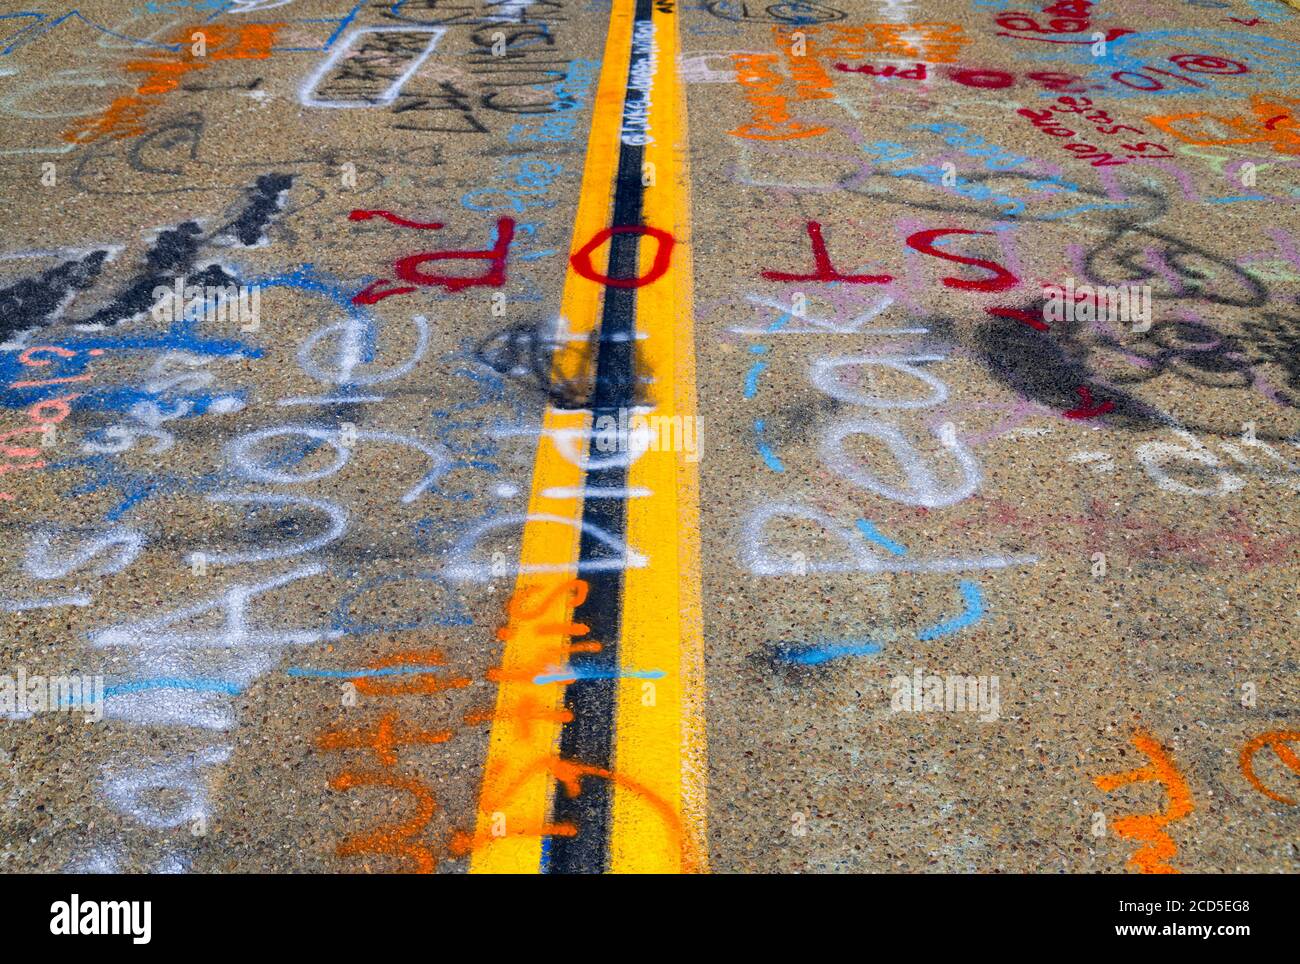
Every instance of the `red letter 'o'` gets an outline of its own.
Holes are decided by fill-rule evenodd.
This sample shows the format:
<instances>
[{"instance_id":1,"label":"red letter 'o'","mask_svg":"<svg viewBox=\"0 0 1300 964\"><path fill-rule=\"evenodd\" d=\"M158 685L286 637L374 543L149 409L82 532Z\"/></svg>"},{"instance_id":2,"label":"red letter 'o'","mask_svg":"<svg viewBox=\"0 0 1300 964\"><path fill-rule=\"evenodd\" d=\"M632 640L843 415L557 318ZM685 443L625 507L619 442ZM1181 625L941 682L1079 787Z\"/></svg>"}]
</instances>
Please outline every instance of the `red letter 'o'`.
<instances>
[{"instance_id":1,"label":"red letter 'o'","mask_svg":"<svg viewBox=\"0 0 1300 964\"><path fill-rule=\"evenodd\" d=\"M572 255L570 260L573 268L580 276L604 285L621 288L638 288L657 280L667 272L675 239L668 231L644 225L618 225L604 228L579 250ZM656 253L650 269L644 276L628 279L614 279L596 271L591 260L592 253L602 244L616 234L637 233L654 238L657 243Z\"/></svg>"}]
</instances>

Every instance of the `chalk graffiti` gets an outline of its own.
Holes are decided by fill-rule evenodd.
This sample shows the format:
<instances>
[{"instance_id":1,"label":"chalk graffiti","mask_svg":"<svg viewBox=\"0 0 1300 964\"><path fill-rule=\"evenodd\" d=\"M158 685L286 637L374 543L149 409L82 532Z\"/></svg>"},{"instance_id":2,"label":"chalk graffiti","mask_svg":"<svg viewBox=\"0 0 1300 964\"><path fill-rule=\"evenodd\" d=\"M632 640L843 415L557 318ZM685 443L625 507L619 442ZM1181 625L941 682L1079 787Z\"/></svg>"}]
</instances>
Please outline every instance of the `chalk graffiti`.
<instances>
[{"instance_id":1,"label":"chalk graffiti","mask_svg":"<svg viewBox=\"0 0 1300 964\"><path fill-rule=\"evenodd\" d=\"M370 26L356 28L339 42L304 83L298 98L304 106L318 108L363 108L388 105L395 101L406 83L437 47L447 29L436 27L387 27Z\"/></svg>"},{"instance_id":2,"label":"chalk graffiti","mask_svg":"<svg viewBox=\"0 0 1300 964\"><path fill-rule=\"evenodd\" d=\"M1173 823L1187 818L1194 810L1193 798L1185 778L1166 749L1151 734L1138 730L1132 738L1133 745L1151 761L1145 766L1121 773L1093 777L1093 782L1103 793L1110 793L1122 787L1138 783L1153 782L1163 786L1168 802L1164 810L1152 814L1130 815L1115 819L1111 824L1119 836L1139 842L1141 846L1127 862L1144 874L1171 874L1180 872L1168 861L1177 855L1178 848L1165 828Z\"/></svg>"},{"instance_id":3,"label":"chalk graffiti","mask_svg":"<svg viewBox=\"0 0 1300 964\"><path fill-rule=\"evenodd\" d=\"M1300 731L1271 731L1256 736L1243 745L1239 757L1240 770L1252 787L1270 799L1291 806L1299 805L1296 799L1284 795L1266 786L1256 773L1254 760L1259 751L1266 747L1272 750L1280 762L1293 772L1300 773L1300 759L1288 744L1300 741Z\"/></svg>"}]
</instances>

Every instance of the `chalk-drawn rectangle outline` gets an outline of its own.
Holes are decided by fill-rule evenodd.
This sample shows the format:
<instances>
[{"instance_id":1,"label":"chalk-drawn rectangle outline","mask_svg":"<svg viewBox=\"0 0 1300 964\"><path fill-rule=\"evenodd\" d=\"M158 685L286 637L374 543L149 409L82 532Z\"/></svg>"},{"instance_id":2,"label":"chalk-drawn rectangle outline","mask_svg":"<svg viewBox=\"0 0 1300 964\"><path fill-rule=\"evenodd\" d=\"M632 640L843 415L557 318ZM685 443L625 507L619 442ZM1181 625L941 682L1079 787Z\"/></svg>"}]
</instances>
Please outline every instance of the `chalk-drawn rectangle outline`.
<instances>
[{"instance_id":1,"label":"chalk-drawn rectangle outline","mask_svg":"<svg viewBox=\"0 0 1300 964\"><path fill-rule=\"evenodd\" d=\"M300 91L299 100L303 106L325 108L364 108L391 104L397 97L406 83L436 48L448 28L435 26L406 25L402 26L367 26L359 27L350 32L305 81ZM429 41L425 48L414 58L398 78L374 101L319 101L311 94L320 82L353 46L358 37L366 33L429 33Z\"/></svg>"}]
</instances>

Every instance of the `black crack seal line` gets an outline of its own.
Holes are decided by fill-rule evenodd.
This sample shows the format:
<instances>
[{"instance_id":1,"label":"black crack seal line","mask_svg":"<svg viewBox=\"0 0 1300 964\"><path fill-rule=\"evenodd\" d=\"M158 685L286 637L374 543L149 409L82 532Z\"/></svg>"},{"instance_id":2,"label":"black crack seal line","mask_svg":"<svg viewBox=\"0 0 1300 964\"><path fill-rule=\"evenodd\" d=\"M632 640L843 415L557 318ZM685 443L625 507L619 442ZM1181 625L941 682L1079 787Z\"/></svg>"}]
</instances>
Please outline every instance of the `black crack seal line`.
<instances>
[{"instance_id":1,"label":"black crack seal line","mask_svg":"<svg viewBox=\"0 0 1300 964\"><path fill-rule=\"evenodd\" d=\"M624 498L585 499L579 550L579 572L589 585L587 599L575 611L574 620L590 627L590 638L603 644L597 653L573 653L568 661L579 677L565 687L565 705L574 718L561 727L559 753L561 760L609 771L613 766L613 740L618 682L623 580L620 568L583 568L583 564L614 561L610 548L591 535L593 526L621 544L626 538L626 507ZM548 857L541 868L544 873L604 873L609 864L613 787L607 778L581 777L581 792L573 795L559 782L553 791L552 822L573 824L577 835L549 837ZM593 426L602 415L617 418L620 410L633 406L636 394L635 353L636 287L606 286L597 351L595 382L590 404ZM620 141L612 225L641 225L643 198L642 171L644 147ZM596 466L586 469L584 485L589 488L625 490L627 471L624 461L599 450L593 437L589 456ZM608 278L623 280L638 277L639 232L625 232L611 236ZM631 91L637 69L648 70L653 45L633 45L629 64L627 89ZM632 30L652 20L652 0L636 0Z\"/></svg>"}]
</instances>

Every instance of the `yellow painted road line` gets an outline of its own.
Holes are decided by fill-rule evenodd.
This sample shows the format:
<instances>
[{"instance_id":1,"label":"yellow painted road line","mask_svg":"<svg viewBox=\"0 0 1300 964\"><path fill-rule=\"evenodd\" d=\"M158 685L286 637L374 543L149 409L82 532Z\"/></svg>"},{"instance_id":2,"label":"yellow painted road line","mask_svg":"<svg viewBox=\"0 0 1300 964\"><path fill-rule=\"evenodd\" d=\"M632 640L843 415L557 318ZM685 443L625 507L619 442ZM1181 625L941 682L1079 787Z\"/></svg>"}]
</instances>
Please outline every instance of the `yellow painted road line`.
<instances>
[{"instance_id":1,"label":"yellow painted road line","mask_svg":"<svg viewBox=\"0 0 1300 964\"><path fill-rule=\"evenodd\" d=\"M696 452L648 449L629 467L628 489L646 489L651 495L627 500L627 542L650 559L647 567L625 571L620 661L623 671L658 669L666 674L656 681L626 678L619 682L614 759L615 771L627 781L615 783L610 869L615 872L668 873L705 870L703 677L698 555L699 514ZM638 354L644 370L652 375L650 413L672 428L696 417L688 155L685 105L676 67L679 48L678 15L656 8L653 17L658 66L651 95L650 129L653 142L646 145L644 159L654 182L644 189L643 218L645 225L669 230L677 240L668 274L639 291L637 308ZM641 272L647 272L656 247L651 241L641 245ZM702 437L672 432L673 442Z\"/></svg>"},{"instance_id":2,"label":"yellow painted road line","mask_svg":"<svg viewBox=\"0 0 1300 964\"><path fill-rule=\"evenodd\" d=\"M538 632L541 626L568 621L572 608L564 594L553 597L539 619L525 621L506 645L478 810L471 873L537 873L543 848L539 829L545 826L554 779L545 764L556 757L560 723L533 719L538 700L545 709L558 710L563 707L563 685L537 686L530 675L566 662L563 638ZM576 452L579 463L585 458L591 414L581 411L563 411L547 406L538 441L514 598L540 601L577 571L582 501L577 498L557 499L546 496L547 490L581 488L584 473L565 456ZM612 11L596 94L570 253L577 250L606 225L610 212L632 36L632 4L616 0ZM586 339L599 323L603 288L569 270L562 297L560 330L569 347L554 354L553 379L581 381L589 378ZM529 567L567 565L567 574L532 573ZM572 526L540 520L538 516L557 516L572 521Z\"/></svg>"}]
</instances>

